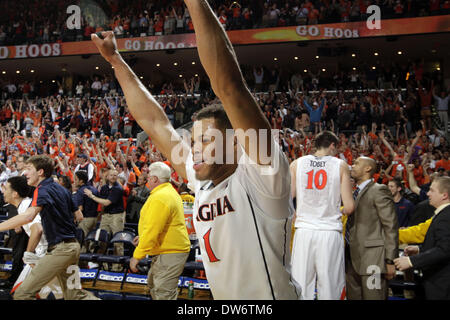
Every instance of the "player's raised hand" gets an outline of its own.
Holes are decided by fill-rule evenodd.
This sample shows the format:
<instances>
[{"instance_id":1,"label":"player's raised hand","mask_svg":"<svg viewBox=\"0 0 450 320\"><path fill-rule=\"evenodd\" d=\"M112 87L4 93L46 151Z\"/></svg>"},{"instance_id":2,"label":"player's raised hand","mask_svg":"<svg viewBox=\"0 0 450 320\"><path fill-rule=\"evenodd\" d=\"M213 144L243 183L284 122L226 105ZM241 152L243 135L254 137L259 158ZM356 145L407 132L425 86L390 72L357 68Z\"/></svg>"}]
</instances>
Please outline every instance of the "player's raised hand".
<instances>
[{"instance_id":1,"label":"player's raised hand","mask_svg":"<svg viewBox=\"0 0 450 320\"><path fill-rule=\"evenodd\" d=\"M111 63L114 58L120 56L119 52L117 48L117 43L113 32L111 31L105 31L100 33L104 39L100 39L97 34L91 34L91 38L94 43L105 60Z\"/></svg>"}]
</instances>

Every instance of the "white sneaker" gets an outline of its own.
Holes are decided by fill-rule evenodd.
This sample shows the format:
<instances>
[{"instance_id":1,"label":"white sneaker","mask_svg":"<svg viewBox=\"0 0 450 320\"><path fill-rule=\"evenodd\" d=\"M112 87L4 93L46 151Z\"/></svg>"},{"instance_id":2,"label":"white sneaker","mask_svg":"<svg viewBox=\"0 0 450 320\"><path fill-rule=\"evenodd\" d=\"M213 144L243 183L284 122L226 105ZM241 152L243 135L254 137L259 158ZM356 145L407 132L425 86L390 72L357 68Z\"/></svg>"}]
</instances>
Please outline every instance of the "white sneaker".
<instances>
[{"instance_id":1,"label":"white sneaker","mask_svg":"<svg viewBox=\"0 0 450 320\"><path fill-rule=\"evenodd\" d=\"M96 263L90 262L88 262L88 268L91 269L95 269L99 267L100 266Z\"/></svg>"}]
</instances>

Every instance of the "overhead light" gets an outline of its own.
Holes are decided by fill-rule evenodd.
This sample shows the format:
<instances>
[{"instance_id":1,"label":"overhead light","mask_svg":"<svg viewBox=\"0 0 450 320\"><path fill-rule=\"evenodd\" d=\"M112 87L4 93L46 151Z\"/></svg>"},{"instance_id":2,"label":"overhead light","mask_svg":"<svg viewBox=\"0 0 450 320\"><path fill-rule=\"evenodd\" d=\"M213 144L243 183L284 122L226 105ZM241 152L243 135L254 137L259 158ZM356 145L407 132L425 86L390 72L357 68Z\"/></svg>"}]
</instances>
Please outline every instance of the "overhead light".
<instances>
[{"instance_id":1,"label":"overhead light","mask_svg":"<svg viewBox=\"0 0 450 320\"><path fill-rule=\"evenodd\" d=\"M356 57L356 54L354 53L353 52L352 57Z\"/></svg>"},{"instance_id":2,"label":"overhead light","mask_svg":"<svg viewBox=\"0 0 450 320\"><path fill-rule=\"evenodd\" d=\"M113 69L114 69L113 65L112 68Z\"/></svg>"},{"instance_id":3,"label":"overhead light","mask_svg":"<svg viewBox=\"0 0 450 320\"><path fill-rule=\"evenodd\" d=\"M160 66L159 62L158 64L156 64L157 67L161 67Z\"/></svg>"},{"instance_id":4,"label":"overhead light","mask_svg":"<svg viewBox=\"0 0 450 320\"><path fill-rule=\"evenodd\" d=\"M318 55L314 58L319 59L319 56Z\"/></svg>"},{"instance_id":5,"label":"overhead light","mask_svg":"<svg viewBox=\"0 0 450 320\"><path fill-rule=\"evenodd\" d=\"M436 70L439 71L441 70L440 67L437 67Z\"/></svg>"},{"instance_id":6,"label":"overhead light","mask_svg":"<svg viewBox=\"0 0 450 320\"><path fill-rule=\"evenodd\" d=\"M32 69L32 70L29 71L32 73L34 73L36 71Z\"/></svg>"},{"instance_id":7,"label":"overhead light","mask_svg":"<svg viewBox=\"0 0 450 320\"><path fill-rule=\"evenodd\" d=\"M175 61L174 66L177 66L179 64L176 62Z\"/></svg>"},{"instance_id":8,"label":"overhead light","mask_svg":"<svg viewBox=\"0 0 450 320\"><path fill-rule=\"evenodd\" d=\"M15 72L18 74L20 74L20 71L18 70Z\"/></svg>"},{"instance_id":9,"label":"overhead light","mask_svg":"<svg viewBox=\"0 0 450 320\"><path fill-rule=\"evenodd\" d=\"M397 51L398 55L402 55L402 51L398 51L398 53Z\"/></svg>"},{"instance_id":10,"label":"overhead light","mask_svg":"<svg viewBox=\"0 0 450 320\"><path fill-rule=\"evenodd\" d=\"M275 61L277 61L279 59L275 57L274 60Z\"/></svg>"},{"instance_id":11,"label":"overhead light","mask_svg":"<svg viewBox=\"0 0 450 320\"><path fill-rule=\"evenodd\" d=\"M195 74L195 77L198 77L198 74Z\"/></svg>"},{"instance_id":12,"label":"overhead light","mask_svg":"<svg viewBox=\"0 0 450 320\"><path fill-rule=\"evenodd\" d=\"M97 66L94 68L97 70L100 68Z\"/></svg>"},{"instance_id":13,"label":"overhead light","mask_svg":"<svg viewBox=\"0 0 450 320\"><path fill-rule=\"evenodd\" d=\"M140 79L143 79L143 76L140 76Z\"/></svg>"},{"instance_id":14,"label":"overhead light","mask_svg":"<svg viewBox=\"0 0 450 320\"><path fill-rule=\"evenodd\" d=\"M193 60L192 65L195 65L197 63L194 61Z\"/></svg>"},{"instance_id":15,"label":"overhead light","mask_svg":"<svg viewBox=\"0 0 450 320\"><path fill-rule=\"evenodd\" d=\"M52 83L55 83L57 81L53 80L52 79Z\"/></svg>"},{"instance_id":16,"label":"overhead light","mask_svg":"<svg viewBox=\"0 0 450 320\"><path fill-rule=\"evenodd\" d=\"M2 74L6 74L6 71L2 71Z\"/></svg>"},{"instance_id":17,"label":"overhead light","mask_svg":"<svg viewBox=\"0 0 450 320\"><path fill-rule=\"evenodd\" d=\"M354 72L356 69L356 67L353 67Z\"/></svg>"},{"instance_id":18,"label":"overhead light","mask_svg":"<svg viewBox=\"0 0 450 320\"><path fill-rule=\"evenodd\" d=\"M376 56L380 55L376 52L373 54Z\"/></svg>"},{"instance_id":19,"label":"overhead light","mask_svg":"<svg viewBox=\"0 0 450 320\"><path fill-rule=\"evenodd\" d=\"M181 78L184 76L181 74L178 76Z\"/></svg>"},{"instance_id":20,"label":"overhead light","mask_svg":"<svg viewBox=\"0 0 450 320\"><path fill-rule=\"evenodd\" d=\"M323 67L322 72L326 72L326 69L324 68Z\"/></svg>"},{"instance_id":21,"label":"overhead light","mask_svg":"<svg viewBox=\"0 0 450 320\"><path fill-rule=\"evenodd\" d=\"M304 72L307 73L307 69L304 69Z\"/></svg>"},{"instance_id":22,"label":"overhead light","mask_svg":"<svg viewBox=\"0 0 450 320\"><path fill-rule=\"evenodd\" d=\"M377 68L374 66L371 68L374 70Z\"/></svg>"},{"instance_id":23,"label":"overhead light","mask_svg":"<svg viewBox=\"0 0 450 320\"><path fill-rule=\"evenodd\" d=\"M296 56L296 57L293 58L296 60L300 59Z\"/></svg>"}]
</instances>

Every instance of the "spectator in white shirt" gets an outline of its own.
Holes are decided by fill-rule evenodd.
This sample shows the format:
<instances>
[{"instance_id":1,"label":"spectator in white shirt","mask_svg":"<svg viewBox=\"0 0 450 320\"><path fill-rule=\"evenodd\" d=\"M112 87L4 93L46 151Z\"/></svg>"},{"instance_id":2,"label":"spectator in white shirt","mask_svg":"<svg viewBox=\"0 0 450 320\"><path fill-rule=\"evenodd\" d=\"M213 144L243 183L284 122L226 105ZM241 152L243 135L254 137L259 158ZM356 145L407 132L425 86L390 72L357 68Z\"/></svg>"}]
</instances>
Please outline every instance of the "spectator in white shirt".
<instances>
[{"instance_id":1,"label":"spectator in white shirt","mask_svg":"<svg viewBox=\"0 0 450 320\"><path fill-rule=\"evenodd\" d=\"M95 81L92 83L91 87L92 91L92 95L94 96L98 96L99 95L102 88L102 84L99 80L98 77L95 77Z\"/></svg>"}]
</instances>

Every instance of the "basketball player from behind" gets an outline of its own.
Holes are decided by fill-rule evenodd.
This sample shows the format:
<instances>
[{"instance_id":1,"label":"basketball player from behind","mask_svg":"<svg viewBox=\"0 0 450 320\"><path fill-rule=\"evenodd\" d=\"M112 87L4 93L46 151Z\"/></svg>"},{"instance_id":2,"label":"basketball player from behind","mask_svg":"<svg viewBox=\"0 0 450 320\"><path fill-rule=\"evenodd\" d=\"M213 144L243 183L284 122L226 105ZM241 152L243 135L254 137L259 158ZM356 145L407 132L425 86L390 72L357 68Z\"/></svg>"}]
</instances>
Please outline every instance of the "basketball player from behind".
<instances>
[{"instance_id":1,"label":"basketball player from behind","mask_svg":"<svg viewBox=\"0 0 450 320\"><path fill-rule=\"evenodd\" d=\"M335 134L329 131L323 131L316 137L315 142L316 151L314 155L304 156L292 162L290 166L291 174L291 187L292 197L296 199L296 211L295 230L292 253L292 275L302 288L302 299L313 300L317 285L317 300L336 300L345 298L345 289L344 240L342 236L342 214L348 215L352 213L355 205L353 200L349 166L346 162L335 157L339 140ZM344 206L341 212L341 200Z\"/></svg>"},{"instance_id":2,"label":"basketball player from behind","mask_svg":"<svg viewBox=\"0 0 450 320\"><path fill-rule=\"evenodd\" d=\"M196 31L197 46L201 62L211 81L212 88L224 106L209 106L200 111L193 125L191 147L175 130L161 107L121 57L118 51L113 32L102 32L103 40L92 34L92 39L102 55L114 68L115 74L124 92L128 106L134 118L150 137L157 148L171 163L179 175L188 180L196 195L193 214L194 226L199 239L201 252L206 274L214 299L298 299L300 288L291 280L289 247L291 223L294 212L290 195L289 165L287 159L271 135L270 125L246 85L237 61L235 53L226 33L206 0L185 0ZM244 132L256 132L256 141L249 141ZM235 132L231 137L226 137L225 130Z\"/></svg>"}]
</instances>

